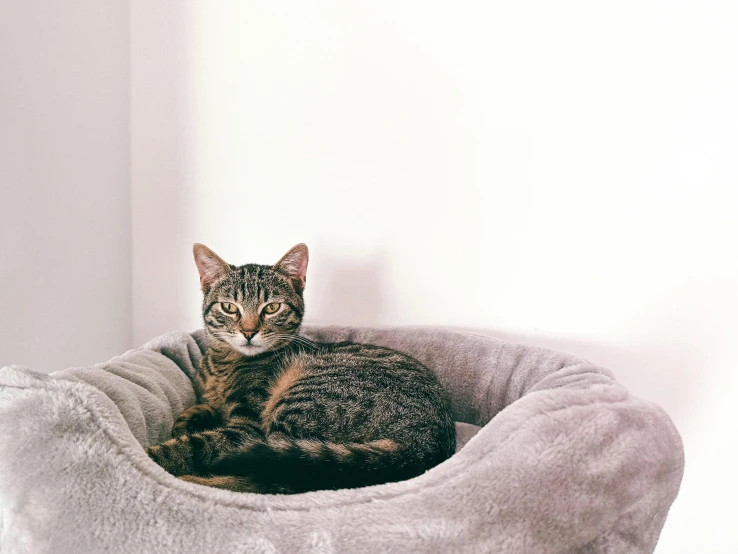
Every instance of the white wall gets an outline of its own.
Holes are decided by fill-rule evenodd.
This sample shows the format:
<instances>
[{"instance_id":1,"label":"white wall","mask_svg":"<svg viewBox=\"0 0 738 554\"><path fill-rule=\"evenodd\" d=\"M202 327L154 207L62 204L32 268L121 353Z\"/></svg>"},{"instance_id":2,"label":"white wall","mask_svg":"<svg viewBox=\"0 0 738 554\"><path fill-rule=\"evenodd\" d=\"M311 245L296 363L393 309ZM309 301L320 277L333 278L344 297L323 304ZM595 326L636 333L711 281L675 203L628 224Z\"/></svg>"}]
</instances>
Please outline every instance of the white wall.
<instances>
[{"instance_id":1,"label":"white wall","mask_svg":"<svg viewBox=\"0 0 738 554\"><path fill-rule=\"evenodd\" d=\"M466 327L571 351L611 368L634 393L665 406L683 434L688 455L683 489L666 524L659 553L738 552L732 499L738 491L734 461L738 455L736 364L731 346L738 334L738 257L735 250L738 131L738 14L735 2L676 3L667 1L463 3L414 1L330 2L162 2L132 1L132 139L134 338L137 343L166 330L199 326L199 287L189 245L202 241L233 263L276 261L291 245L304 240L312 249L306 297L309 321L393 325L415 324Z\"/></svg>"},{"instance_id":2,"label":"white wall","mask_svg":"<svg viewBox=\"0 0 738 554\"><path fill-rule=\"evenodd\" d=\"M28 0L3 3L0 15L0 366L15 363L46 371L102 361L131 347L131 274L129 133L129 6L124 0L68 0L61 2Z\"/></svg>"}]
</instances>

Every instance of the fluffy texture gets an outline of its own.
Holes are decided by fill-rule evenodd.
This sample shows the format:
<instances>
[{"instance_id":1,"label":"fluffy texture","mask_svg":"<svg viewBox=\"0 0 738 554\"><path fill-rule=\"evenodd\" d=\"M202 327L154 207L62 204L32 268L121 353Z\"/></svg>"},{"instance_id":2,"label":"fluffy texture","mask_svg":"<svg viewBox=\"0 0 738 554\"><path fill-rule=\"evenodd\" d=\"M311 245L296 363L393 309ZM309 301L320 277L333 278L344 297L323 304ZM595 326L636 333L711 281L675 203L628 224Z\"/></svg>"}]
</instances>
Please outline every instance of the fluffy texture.
<instances>
[{"instance_id":1,"label":"fluffy texture","mask_svg":"<svg viewBox=\"0 0 738 554\"><path fill-rule=\"evenodd\" d=\"M303 333L313 339L328 342L344 340L387 346L411 354L433 370L451 396L458 430L458 453L418 478L359 489L311 492L292 496L245 494L201 486L172 477L146 456L143 448L166 439L178 414L196 401L192 383L204 347L201 334L173 332L101 365L60 371L49 376L11 365L0 372L0 551L17 553L152 552L451 552L570 553L652 552L682 477L684 460L681 440L669 417L657 405L634 398L605 370L568 354L478 336L433 329L366 329L306 326Z\"/></svg>"}]
</instances>

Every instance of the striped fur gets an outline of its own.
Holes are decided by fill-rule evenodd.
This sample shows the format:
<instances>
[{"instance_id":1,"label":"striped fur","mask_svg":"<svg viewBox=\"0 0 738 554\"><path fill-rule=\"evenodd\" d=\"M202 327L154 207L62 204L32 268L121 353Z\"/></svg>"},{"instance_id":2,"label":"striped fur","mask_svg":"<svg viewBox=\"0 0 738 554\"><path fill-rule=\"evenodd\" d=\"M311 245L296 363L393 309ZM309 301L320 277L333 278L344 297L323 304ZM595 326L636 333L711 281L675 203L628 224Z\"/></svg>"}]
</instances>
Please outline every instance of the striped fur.
<instances>
[{"instance_id":1,"label":"striped fur","mask_svg":"<svg viewBox=\"0 0 738 554\"><path fill-rule=\"evenodd\" d=\"M275 266L255 265L231 266L201 244L194 247L204 295L203 315L210 342L197 377L199 403L185 411L174 424L173 439L148 449L149 456L171 473L189 481L238 491L287 494L323 489L353 488L415 477L450 456L455 451L455 434L447 397L433 374L415 359L391 349L352 343L320 344L297 335L304 311L303 294L308 253L304 244L291 249Z\"/></svg>"}]
</instances>

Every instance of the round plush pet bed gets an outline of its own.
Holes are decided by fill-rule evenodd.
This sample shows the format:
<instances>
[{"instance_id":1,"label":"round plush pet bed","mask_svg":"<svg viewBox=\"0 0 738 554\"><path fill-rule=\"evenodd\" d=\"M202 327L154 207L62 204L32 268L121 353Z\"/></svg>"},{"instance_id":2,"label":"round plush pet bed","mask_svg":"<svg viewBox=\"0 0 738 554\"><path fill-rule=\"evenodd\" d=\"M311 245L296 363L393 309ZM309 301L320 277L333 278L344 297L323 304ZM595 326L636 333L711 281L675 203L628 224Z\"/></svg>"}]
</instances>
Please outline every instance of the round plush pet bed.
<instances>
[{"instance_id":1,"label":"round plush pet bed","mask_svg":"<svg viewBox=\"0 0 738 554\"><path fill-rule=\"evenodd\" d=\"M290 496L244 494L201 486L172 477L147 457L143 448L168 438L175 417L196 400L192 383L204 346L202 333L169 333L101 365L60 371L48 376L15 366L0 369L0 551L12 553L285 552L468 552L473 553L652 552L683 475L682 442L669 417L656 405L635 398L605 370L568 354L509 343L486 337L425 328L377 329L306 326L302 333L318 341L350 340L392 347L415 356L435 371L451 396L458 425L459 451L446 461L415 479L359 489L315 492Z\"/></svg>"}]
</instances>

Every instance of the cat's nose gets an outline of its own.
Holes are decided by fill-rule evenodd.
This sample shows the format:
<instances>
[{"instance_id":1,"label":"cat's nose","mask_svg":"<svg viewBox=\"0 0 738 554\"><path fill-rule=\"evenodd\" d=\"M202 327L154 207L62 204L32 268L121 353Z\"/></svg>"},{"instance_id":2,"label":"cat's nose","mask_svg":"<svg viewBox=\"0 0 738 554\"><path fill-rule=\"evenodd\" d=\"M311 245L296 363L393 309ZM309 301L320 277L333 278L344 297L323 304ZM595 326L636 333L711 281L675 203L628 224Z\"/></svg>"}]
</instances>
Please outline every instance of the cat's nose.
<instances>
[{"instance_id":1,"label":"cat's nose","mask_svg":"<svg viewBox=\"0 0 738 554\"><path fill-rule=\"evenodd\" d=\"M244 335L247 340L251 340L258 332L257 330L241 330L242 334Z\"/></svg>"}]
</instances>

